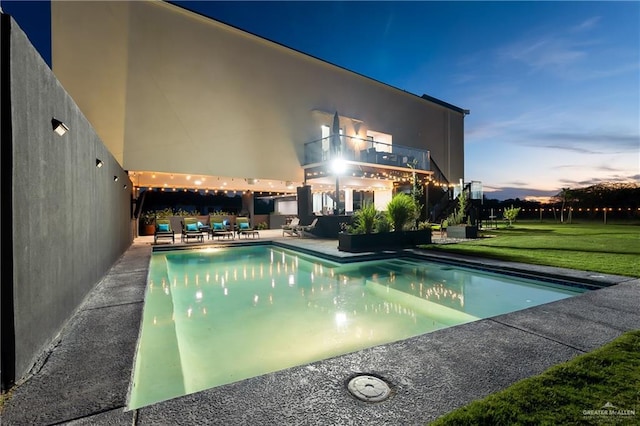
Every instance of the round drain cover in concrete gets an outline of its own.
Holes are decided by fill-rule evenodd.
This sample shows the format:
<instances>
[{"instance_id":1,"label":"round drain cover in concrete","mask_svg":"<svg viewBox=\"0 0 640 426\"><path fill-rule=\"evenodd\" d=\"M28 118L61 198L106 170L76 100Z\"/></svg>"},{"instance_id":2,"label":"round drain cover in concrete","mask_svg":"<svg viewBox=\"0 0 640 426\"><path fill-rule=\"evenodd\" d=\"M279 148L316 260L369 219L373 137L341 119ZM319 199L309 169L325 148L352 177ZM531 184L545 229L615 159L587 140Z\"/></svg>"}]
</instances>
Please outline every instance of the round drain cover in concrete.
<instances>
[{"instance_id":1,"label":"round drain cover in concrete","mask_svg":"<svg viewBox=\"0 0 640 426\"><path fill-rule=\"evenodd\" d=\"M360 375L351 379L348 384L348 390L356 397L361 400L369 402L378 402L387 398L390 394L390 387L383 381L376 377L368 375Z\"/></svg>"}]
</instances>

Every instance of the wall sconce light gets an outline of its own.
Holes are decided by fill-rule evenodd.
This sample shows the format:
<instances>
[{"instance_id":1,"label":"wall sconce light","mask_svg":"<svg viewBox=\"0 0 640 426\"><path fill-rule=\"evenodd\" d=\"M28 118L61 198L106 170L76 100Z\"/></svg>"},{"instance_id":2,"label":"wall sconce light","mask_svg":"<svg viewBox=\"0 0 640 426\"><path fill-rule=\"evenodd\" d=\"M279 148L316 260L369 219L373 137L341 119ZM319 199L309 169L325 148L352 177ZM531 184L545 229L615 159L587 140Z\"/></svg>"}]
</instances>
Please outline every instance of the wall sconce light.
<instances>
[{"instance_id":1,"label":"wall sconce light","mask_svg":"<svg viewBox=\"0 0 640 426\"><path fill-rule=\"evenodd\" d=\"M103 165L104 164L102 160L96 158L96 166L97 168L101 168Z\"/></svg>"},{"instance_id":2,"label":"wall sconce light","mask_svg":"<svg viewBox=\"0 0 640 426\"><path fill-rule=\"evenodd\" d=\"M118 176L113 176L114 183L115 182L119 181L118 180Z\"/></svg>"},{"instance_id":3,"label":"wall sconce light","mask_svg":"<svg viewBox=\"0 0 640 426\"><path fill-rule=\"evenodd\" d=\"M123 186L123 190L124 188L125 190L128 188L127 184L124 184Z\"/></svg>"},{"instance_id":4,"label":"wall sconce light","mask_svg":"<svg viewBox=\"0 0 640 426\"><path fill-rule=\"evenodd\" d=\"M55 118L52 118L52 127L54 132L61 136L63 136L69 129L69 128L66 124Z\"/></svg>"}]
</instances>

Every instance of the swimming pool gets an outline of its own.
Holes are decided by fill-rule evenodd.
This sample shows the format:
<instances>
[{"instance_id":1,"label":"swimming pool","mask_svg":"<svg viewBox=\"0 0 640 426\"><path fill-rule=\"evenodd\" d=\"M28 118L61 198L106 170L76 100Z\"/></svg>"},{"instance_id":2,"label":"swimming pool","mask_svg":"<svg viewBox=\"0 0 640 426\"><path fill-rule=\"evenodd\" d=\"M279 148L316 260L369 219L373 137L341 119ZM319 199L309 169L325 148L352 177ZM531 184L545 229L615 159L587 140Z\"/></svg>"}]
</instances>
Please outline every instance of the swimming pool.
<instances>
[{"instance_id":1,"label":"swimming pool","mask_svg":"<svg viewBox=\"0 0 640 426\"><path fill-rule=\"evenodd\" d=\"M267 373L426 333L447 327L522 309L573 296L585 290L408 258L342 264L268 245L228 248L212 248L154 253L151 260L145 304L128 405L130 409Z\"/></svg>"}]
</instances>

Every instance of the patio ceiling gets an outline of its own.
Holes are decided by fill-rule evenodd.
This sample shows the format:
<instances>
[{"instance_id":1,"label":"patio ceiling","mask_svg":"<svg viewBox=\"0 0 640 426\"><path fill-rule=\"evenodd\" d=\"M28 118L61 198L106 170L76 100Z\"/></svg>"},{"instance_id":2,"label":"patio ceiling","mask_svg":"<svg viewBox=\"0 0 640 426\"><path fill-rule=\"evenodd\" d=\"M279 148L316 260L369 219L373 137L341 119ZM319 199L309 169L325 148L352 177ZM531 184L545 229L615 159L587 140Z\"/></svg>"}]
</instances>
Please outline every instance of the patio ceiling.
<instances>
[{"instance_id":1,"label":"patio ceiling","mask_svg":"<svg viewBox=\"0 0 640 426\"><path fill-rule=\"evenodd\" d=\"M303 185L303 182L284 181L271 179L247 178L203 175L193 174L194 175L148 171L129 171L129 176L134 186L141 189L156 189L169 191L188 190L217 191L230 191L240 192L249 190L257 194L264 193L271 193L296 194L296 188ZM391 190L394 184L394 180L377 177L349 176L340 176L339 184L341 189L349 189L361 191ZM320 176L308 180L307 184L311 186L314 192L335 191L335 176Z\"/></svg>"},{"instance_id":2,"label":"patio ceiling","mask_svg":"<svg viewBox=\"0 0 640 426\"><path fill-rule=\"evenodd\" d=\"M244 178L221 176L216 176L195 174L191 175L187 174L157 172L153 171L129 171L129 175L134 187L147 189L182 190L225 191L245 191L249 190L256 193L263 192L289 193L296 194L296 187L301 186L302 182L285 181L270 179Z\"/></svg>"}]
</instances>

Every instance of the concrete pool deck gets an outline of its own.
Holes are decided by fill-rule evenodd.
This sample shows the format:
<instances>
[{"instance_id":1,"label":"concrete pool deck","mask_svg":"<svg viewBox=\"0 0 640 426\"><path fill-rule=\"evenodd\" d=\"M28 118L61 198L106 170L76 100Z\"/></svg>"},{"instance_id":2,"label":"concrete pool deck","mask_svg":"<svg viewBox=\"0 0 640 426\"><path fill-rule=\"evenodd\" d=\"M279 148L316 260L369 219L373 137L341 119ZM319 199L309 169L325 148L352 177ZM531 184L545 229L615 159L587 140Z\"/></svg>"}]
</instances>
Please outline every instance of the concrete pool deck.
<instances>
[{"instance_id":1,"label":"concrete pool deck","mask_svg":"<svg viewBox=\"0 0 640 426\"><path fill-rule=\"evenodd\" d=\"M142 310L152 237L139 237L95 287L27 379L13 390L4 405L0 424L7 425L74 424L145 425L209 424L230 425L304 424L315 425L414 425L425 424L454 409L504 388L521 379L538 374L550 367L597 348L627 331L640 328L640 279L455 256L437 255L439 259L474 263L486 267L543 274L564 279L597 281L611 286L568 299L445 329L428 334L249 379L130 411L125 411ZM348 380L359 372L383 378L392 388L391 398L377 403L362 402L347 391ZM336 240L282 238L280 231L261 231L261 241L269 240L340 257L353 256L336 250ZM581 412L576 414L576 422L580 421Z\"/></svg>"}]
</instances>

